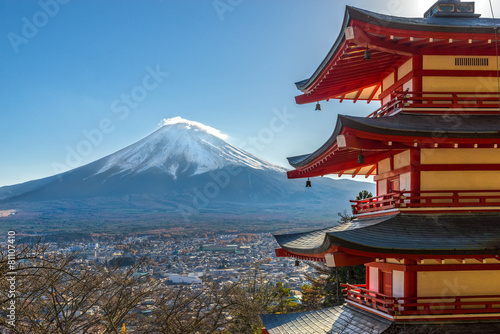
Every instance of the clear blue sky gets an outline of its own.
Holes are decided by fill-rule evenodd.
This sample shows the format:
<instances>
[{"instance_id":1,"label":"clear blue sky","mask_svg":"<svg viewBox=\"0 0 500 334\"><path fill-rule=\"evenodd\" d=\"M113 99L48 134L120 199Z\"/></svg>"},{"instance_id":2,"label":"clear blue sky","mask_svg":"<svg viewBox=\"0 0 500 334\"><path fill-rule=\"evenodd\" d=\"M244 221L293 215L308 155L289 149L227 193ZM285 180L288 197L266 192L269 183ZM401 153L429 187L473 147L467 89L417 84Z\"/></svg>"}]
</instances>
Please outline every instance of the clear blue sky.
<instances>
[{"instance_id":1,"label":"clear blue sky","mask_svg":"<svg viewBox=\"0 0 500 334\"><path fill-rule=\"evenodd\" d=\"M129 145L156 130L161 119L179 116L211 126L228 135L228 141L277 164L287 166L285 157L311 152L321 145L331 134L338 113L364 116L379 107L375 104L330 101L322 104L322 112L314 112L314 105L298 106L294 104L295 82L309 77L321 62L338 35L346 4L392 15L418 17L435 1L381 0L360 1L317 0L313 1L283 0L179 0L175 1L85 0L58 0L25 1L1 0L0 5L0 50L2 57L0 65L0 187L48 176L98 159ZM491 18L488 0L476 0L476 11ZM285 123L276 122L276 112L290 114ZM500 4L494 0L496 14L500 17Z\"/></svg>"}]
</instances>

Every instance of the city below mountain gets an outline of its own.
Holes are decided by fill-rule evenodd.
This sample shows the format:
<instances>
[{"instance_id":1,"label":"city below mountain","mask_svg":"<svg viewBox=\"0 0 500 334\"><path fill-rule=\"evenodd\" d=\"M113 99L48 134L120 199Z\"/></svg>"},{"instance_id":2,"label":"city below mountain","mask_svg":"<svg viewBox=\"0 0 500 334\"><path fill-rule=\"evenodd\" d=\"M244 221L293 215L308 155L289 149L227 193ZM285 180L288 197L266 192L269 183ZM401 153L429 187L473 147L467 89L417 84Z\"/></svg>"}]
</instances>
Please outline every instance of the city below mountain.
<instances>
[{"instance_id":1,"label":"city below mountain","mask_svg":"<svg viewBox=\"0 0 500 334\"><path fill-rule=\"evenodd\" d=\"M45 224L72 222L97 222L112 224L119 221L158 222L167 220L202 222L207 219L262 220L299 220L308 219L335 223L337 219L337 213L349 208L349 199L353 199L363 188L373 191L374 186L370 183L322 178L312 179L313 187L305 188L305 180L289 180L286 176L286 169L268 162L232 145L225 141L218 131L202 124L176 117L165 121L162 127L147 137L109 156L67 172L38 180L0 188L0 212L10 213L1 219L20 222L35 221Z\"/></svg>"}]
</instances>

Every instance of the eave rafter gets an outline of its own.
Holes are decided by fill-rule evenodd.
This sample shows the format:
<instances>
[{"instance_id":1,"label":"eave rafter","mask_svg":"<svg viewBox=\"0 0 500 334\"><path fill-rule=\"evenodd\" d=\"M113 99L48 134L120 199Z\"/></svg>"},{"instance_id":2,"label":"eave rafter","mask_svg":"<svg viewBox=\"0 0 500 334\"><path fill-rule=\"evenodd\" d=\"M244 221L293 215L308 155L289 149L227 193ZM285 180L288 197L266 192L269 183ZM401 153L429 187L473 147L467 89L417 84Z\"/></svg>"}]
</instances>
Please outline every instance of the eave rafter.
<instances>
[{"instance_id":1,"label":"eave rafter","mask_svg":"<svg viewBox=\"0 0 500 334\"><path fill-rule=\"evenodd\" d=\"M405 136L371 133L344 127L340 135L337 136L334 144L323 153L313 160L302 166L301 166L287 173L289 178L298 178L322 176L330 174L338 174L339 176L343 174L359 174L369 176L375 171L377 162L392 154L396 154L413 148L500 148L500 138L496 144L492 144L490 139L466 138L455 138L444 135L436 134L434 138L425 137ZM358 164L358 155L362 150L365 160L363 164Z\"/></svg>"},{"instance_id":2,"label":"eave rafter","mask_svg":"<svg viewBox=\"0 0 500 334\"><path fill-rule=\"evenodd\" d=\"M358 26L354 25L346 28L346 33L345 31L346 38L350 43L361 46L365 46L377 50L391 54L397 54L403 56L410 57L415 54L419 54L419 50L410 46L405 46L399 45L395 42L391 41L386 41L382 38L371 35L366 33Z\"/></svg>"},{"instance_id":3,"label":"eave rafter","mask_svg":"<svg viewBox=\"0 0 500 334\"><path fill-rule=\"evenodd\" d=\"M456 41L469 40L469 39L477 41L480 40L495 40L495 35L493 27L490 33L478 33L456 32L445 32L421 30L401 29L392 28L387 26L381 26L371 23L365 22L358 20L352 20L350 26L355 26L361 29L365 33L374 36L393 36L392 41L398 42L396 41L403 39L409 39L413 38L413 43L408 43L412 46L418 45L419 41L427 40L431 44L436 42L445 41L452 43Z\"/></svg>"},{"instance_id":4,"label":"eave rafter","mask_svg":"<svg viewBox=\"0 0 500 334\"><path fill-rule=\"evenodd\" d=\"M335 53L328 60L312 82L302 89L303 95L296 96L296 103L301 104L314 102L332 98L344 99L346 95L353 94L359 98L349 98L355 101L359 99L370 101L381 98L372 94L361 94L360 89L365 89L371 85L378 85L386 74L409 59L412 55L454 54L459 47L463 55L493 55L495 51L495 33L491 33L457 32L418 30L395 28L382 24L377 25L376 21L367 22L357 19L351 19L341 35L342 40L335 49ZM369 62L364 60L364 53L367 47L371 50L372 58Z\"/></svg>"},{"instance_id":5,"label":"eave rafter","mask_svg":"<svg viewBox=\"0 0 500 334\"><path fill-rule=\"evenodd\" d=\"M338 149L351 149L355 150L376 151L385 151L395 149L406 149L411 148L411 145L403 143L385 142L376 140L360 138L356 136L346 134L337 136L337 145Z\"/></svg>"},{"instance_id":6,"label":"eave rafter","mask_svg":"<svg viewBox=\"0 0 500 334\"><path fill-rule=\"evenodd\" d=\"M297 96L295 98L297 104L302 104L324 100L337 96L341 94L345 94L362 89L363 89L379 84L380 81L379 78L375 76L371 78L364 78L360 80L353 81L346 84L335 86L320 93L318 93L307 95L306 94Z\"/></svg>"}]
</instances>

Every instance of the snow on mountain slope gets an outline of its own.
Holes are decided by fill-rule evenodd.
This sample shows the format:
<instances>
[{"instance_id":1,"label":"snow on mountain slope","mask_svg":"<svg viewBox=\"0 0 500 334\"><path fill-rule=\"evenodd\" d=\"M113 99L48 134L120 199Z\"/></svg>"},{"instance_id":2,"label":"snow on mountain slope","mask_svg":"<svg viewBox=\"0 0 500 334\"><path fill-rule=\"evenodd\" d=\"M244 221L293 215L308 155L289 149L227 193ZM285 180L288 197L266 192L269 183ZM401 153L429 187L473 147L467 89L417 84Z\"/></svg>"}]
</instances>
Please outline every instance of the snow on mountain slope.
<instances>
[{"instance_id":1,"label":"snow on mountain slope","mask_svg":"<svg viewBox=\"0 0 500 334\"><path fill-rule=\"evenodd\" d=\"M285 172L284 168L267 162L232 145L223 140L224 136L217 130L196 122L186 120L179 117L164 120L162 127L152 134L136 143L117 152L103 159L104 166L95 174L97 175L113 169L116 174L137 174L152 168L157 168L170 175L175 179L182 174L189 176L200 174L232 165L239 166L246 166L255 169Z\"/></svg>"},{"instance_id":2,"label":"snow on mountain slope","mask_svg":"<svg viewBox=\"0 0 500 334\"><path fill-rule=\"evenodd\" d=\"M337 181L327 178L313 179L313 188L306 188L303 180L288 180L284 168L265 161L226 142L219 131L201 124L177 117L165 121L162 127L147 137L117 152L93 162L58 175L7 187L0 187L0 210L17 210L12 219L30 219L35 216L46 220L46 214L51 214L57 219L72 217L77 220L86 219L143 219L144 215L155 214L157 218L164 214L170 214L185 217L186 212L201 218L205 213L214 216L243 217L247 214L294 219L298 217L329 219L350 206L347 199L353 198L363 189L374 191L373 184L361 183L348 180Z\"/></svg>"}]
</instances>

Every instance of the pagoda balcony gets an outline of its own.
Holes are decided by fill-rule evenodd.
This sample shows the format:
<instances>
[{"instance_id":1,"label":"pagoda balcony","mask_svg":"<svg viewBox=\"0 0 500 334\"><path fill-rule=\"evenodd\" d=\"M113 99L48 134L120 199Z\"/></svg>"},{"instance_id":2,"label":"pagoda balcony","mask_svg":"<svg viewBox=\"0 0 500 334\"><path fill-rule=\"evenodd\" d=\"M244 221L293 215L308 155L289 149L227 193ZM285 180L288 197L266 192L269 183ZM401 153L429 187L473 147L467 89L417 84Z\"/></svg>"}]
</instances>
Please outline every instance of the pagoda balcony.
<instances>
[{"instance_id":1,"label":"pagoda balcony","mask_svg":"<svg viewBox=\"0 0 500 334\"><path fill-rule=\"evenodd\" d=\"M383 106L367 116L369 118L391 116L403 111L406 112L445 113L455 112L484 114L487 113L498 113L499 107L499 94L495 93L457 92L414 92L408 91L396 91L392 94L393 98Z\"/></svg>"},{"instance_id":2,"label":"pagoda balcony","mask_svg":"<svg viewBox=\"0 0 500 334\"><path fill-rule=\"evenodd\" d=\"M341 284L344 293L344 297L347 302L364 309L374 311L389 318L394 319L429 320L429 318L438 318L443 319L456 317L458 315L468 315L472 316L482 314L490 314L492 317L495 312L497 317L500 312L500 295L451 296L400 297L394 297L366 289L366 285L361 285Z\"/></svg>"},{"instance_id":3,"label":"pagoda balcony","mask_svg":"<svg viewBox=\"0 0 500 334\"><path fill-rule=\"evenodd\" d=\"M466 190L462 191L448 190L424 191L404 191L395 192L365 199L359 200L350 200L354 215L360 217L368 215L387 213L398 211L412 213L417 213L467 211L500 211L500 190Z\"/></svg>"}]
</instances>

